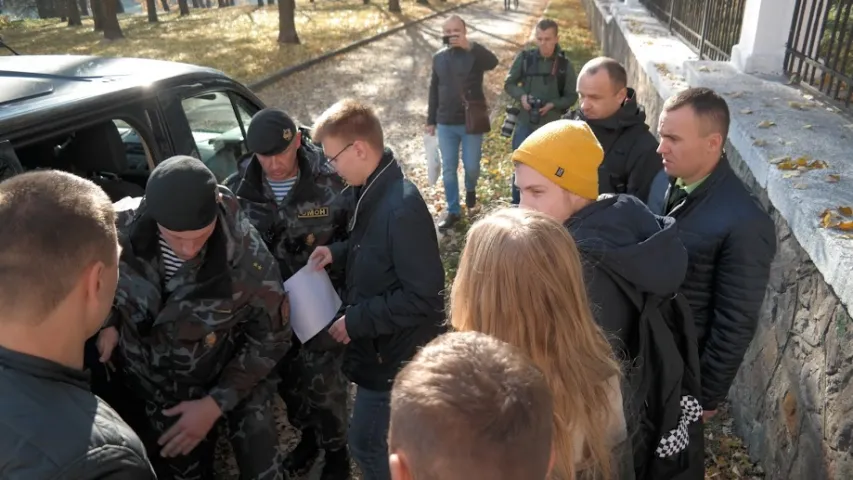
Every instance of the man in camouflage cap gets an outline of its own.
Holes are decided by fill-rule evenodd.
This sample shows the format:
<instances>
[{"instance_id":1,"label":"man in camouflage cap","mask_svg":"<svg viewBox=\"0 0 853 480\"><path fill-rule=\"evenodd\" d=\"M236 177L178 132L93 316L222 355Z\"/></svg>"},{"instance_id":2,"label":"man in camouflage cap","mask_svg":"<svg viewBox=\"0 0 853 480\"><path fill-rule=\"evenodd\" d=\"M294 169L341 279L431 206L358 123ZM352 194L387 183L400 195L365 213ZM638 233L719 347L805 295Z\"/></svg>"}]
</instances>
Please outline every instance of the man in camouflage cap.
<instances>
[{"instance_id":1,"label":"man in camouflage cap","mask_svg":"<svg viewBox=\"0 0 853 480\"><path fill-rule=\"evenodd\" d=\"M247 144L253 155L225 183L235 194L278 261L282 278L286 280L304 266L315 247L344 240L347 235L347 224L353 204L343 180L337 175L320 148L312 143L308 131L296 127L294 122L283 110L268 108L257 113L252 120L247 133ZM347 382L341 370L344 347L324 331L304 345L293 335L294 347L278 367L282 380L279 386L279 393L286 404L290 423L302 433L300 443L285 461L284 470L290 478L302 478L311 470L321 448L326 452L321 480L345 480L350 477L347 447ZM330 275L333 284L342 294L345 278L341 269L331 269Z\"/></svg>"},{"instance_id":2,"label":"man in camouflage cap","mask_svg":"<svg viewBox=\"0 0 853 480\"><path fill-rule=\"evenodd\" d=\"M225 426L243 479L279 479L281 456L272 406L275 394L275 375L267 377L290 347L289 307L276 262L230 192L218 186L212 173L197 159L181 156L162 161L151 173L144 197L124 200L116 204L121 240L120 277L111 317L99 336L99 348L106 359L118 343L124 362L130 389L145 402L147 424L134 426L146 442L160 479L205 480L213 478L213 458L218 422Z\"/></svg>"}]
</instances>

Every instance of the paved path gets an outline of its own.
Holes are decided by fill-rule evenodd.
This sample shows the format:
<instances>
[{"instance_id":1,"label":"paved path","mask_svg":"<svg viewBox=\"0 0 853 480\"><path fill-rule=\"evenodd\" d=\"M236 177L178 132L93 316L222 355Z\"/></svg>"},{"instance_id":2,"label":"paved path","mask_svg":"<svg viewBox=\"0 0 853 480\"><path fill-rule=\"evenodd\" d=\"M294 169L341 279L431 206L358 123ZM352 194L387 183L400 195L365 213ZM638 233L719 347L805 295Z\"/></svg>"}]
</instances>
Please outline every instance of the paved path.
<instances>
[{"instance_id":1,"label":"paved path","mask_svg":"<svg viewBox=\"0 0 853 480\"><path fill-rule=\"evenodd\" d=\"M432 54L441 47L441 27L448 14L412 27L291 76L260 90L258 94L266 104L283 108L301 124L310 125L321 112L340 98L352 97L368 101L376 108L385 129L386 141L420 186L425 186L422 134L427 112L428 88ZM519 0L519 10L503 11L503 0L484 0L480 3L452 12L461 16L469 26L469 38L482 44L497 54L500 61L499 67L487 75L487 97L492 104L502 88L503 81L513 57L525 41L549 0ZM440 181L435 188L421 188L434 213L436 205L444 202ZM293 446L292 430L283 424L283 445ZM319 479L319 463L307 480ZM233 478L228 474L220 478Z\"/></svg>"},{"instance_id":2,"label":"paved path","mask_svg":"<svg viewBox=\"0 0 853 480\"><path fill-rule=\"evenodd\" d=\"M310 125L321 112L339 98L352 97L368 101L374 105L384 125L387 143L401 161L409 167L409 174L418 177L425 176L422 135L427 109L428 86L432 54L441 47L441 27L448 15L444 15L412 27L361 48L289 77L260 90L259 95L267 104L284 108L300 122ZM487 83L497 86L489 89L487 96L492 103L502 87L502 82L514 55L525 41L548 0L520 0L518 10L504 11L502 0L484 0L480 3L452 12L461 16L469 24L469 38L486 46L497 54L501 61L501 65L487 76ZM438 203L442 196L439 181L436 189L428 188L423 192L429 203ZM422 188L426 183L418 181Z\"/></svg>"}]
</instances>

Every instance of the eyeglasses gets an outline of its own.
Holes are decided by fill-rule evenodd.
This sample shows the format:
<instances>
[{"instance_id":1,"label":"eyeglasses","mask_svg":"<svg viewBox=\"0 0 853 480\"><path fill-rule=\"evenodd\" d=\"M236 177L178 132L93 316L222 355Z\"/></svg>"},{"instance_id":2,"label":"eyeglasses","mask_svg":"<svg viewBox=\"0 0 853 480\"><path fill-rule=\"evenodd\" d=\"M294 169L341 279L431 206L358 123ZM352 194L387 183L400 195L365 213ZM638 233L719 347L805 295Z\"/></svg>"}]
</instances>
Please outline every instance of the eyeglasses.
<instances>
[{"instance_id":1,"label":"eyeglasses","mask_svg":"<svg viewBox=\"0 0 853 480\"><path fill-rule=\"evenodd\" d=\"M353 141L341 149L337 154L332 157L327 157L327 158L330 163L334 163L338 158L341 154L343 154L346 150L354 145Z\"/></svg>"}]
</instances>

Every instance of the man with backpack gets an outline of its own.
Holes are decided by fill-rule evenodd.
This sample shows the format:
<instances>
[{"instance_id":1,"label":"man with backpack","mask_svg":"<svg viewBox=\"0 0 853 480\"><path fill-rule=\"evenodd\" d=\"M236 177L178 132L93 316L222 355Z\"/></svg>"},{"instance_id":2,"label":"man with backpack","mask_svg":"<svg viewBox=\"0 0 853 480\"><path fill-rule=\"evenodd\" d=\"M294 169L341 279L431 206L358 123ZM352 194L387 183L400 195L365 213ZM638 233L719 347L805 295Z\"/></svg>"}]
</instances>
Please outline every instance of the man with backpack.
<instances>
[{"instance_id":1,"label":"man with backpack","mask_svg":"<svg viewBox=\"0 0 853 480\"><path fill-rule=\"evenodd\" d=\"M673 218L656 216L637 197L621 194L599 195L599 170L604 154L590 127L582 121L558 120L542 127L528 137L513 154L516 182L521 194L520 205L548 214L564 223L576 242L583 259L585 281L596 320L608 336L617 357L625 362L626 418L632 419L633 469L637 479L695 478L683 475L689 467L692 476L696 464L701 473L702 440L698 350L689 304L677 293L687 273L688 254L680 241Z\"/></svg>"},{"instance_id":2,"label":"man with backpack","mask_svg":"<svg viewBox=\"0 0 853 480\"><path fill-rule=\"evenodd\" d=\"M507 94L518 101L520 106L510 107L507 111L508 117L515 113L515 124L512 136L512 146L514 151L534 131L541 126L560 118L577 100L575 72L569 60L559 45L558 26L554 20L543 19L538 22L535 30L536 48L522 50L516 57L505 80L505 90ZM513 180L513 204L519 204L519 192Z\"/></svg>"},{"instance_id":3,"label":"man with backpack","mask_svg":"<svg viewBox=\"0 0 853 480\"><path fill-rule=\"evenodd\" d=\"M659 143L645 122L646 116L644 108L637 103L635 90L627 87L627 74L624 67L612 58L598 57L586 63L578 74L577 88L579 105L562 118L585 121L595 134L605 153L604 159L599 171L599 193L625 193L633 195L646 202L652 182L663 166L660 154L656 152Z\"/></svg>"}]
</instances>

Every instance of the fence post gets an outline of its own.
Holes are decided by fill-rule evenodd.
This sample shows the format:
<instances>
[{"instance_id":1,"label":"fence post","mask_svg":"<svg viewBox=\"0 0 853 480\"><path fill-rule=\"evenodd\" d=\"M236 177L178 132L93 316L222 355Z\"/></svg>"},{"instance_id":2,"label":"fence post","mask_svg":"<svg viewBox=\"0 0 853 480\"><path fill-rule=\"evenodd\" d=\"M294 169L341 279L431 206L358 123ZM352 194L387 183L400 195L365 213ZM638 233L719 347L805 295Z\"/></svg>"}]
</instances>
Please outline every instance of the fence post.
<instances>
[{"instance_id":1,"label":"fence post","mask_svg":"<svg viewBox=\"0 0 853 480\"><path fill-rule=\"evenodd\" d=\"M706 39L710 13L711 4L710 0L703 0L703 9L701 25L700 32L700 41L698 49L699 53L699 60L702 60L704 57L704 48Z\"/></svg>"},{"instance_id":2,"label":"fence post","mask_svg":"<svg viewBox=\"0 0 853 480\"><path fill-rule=\"evenodd\" d=\"M743 20L739 42L733 48L731 54L731 63L741 71L748 73L779 73L783 71L786 46L797 0L746 0Z\"/></svg>"}]
</instances>

